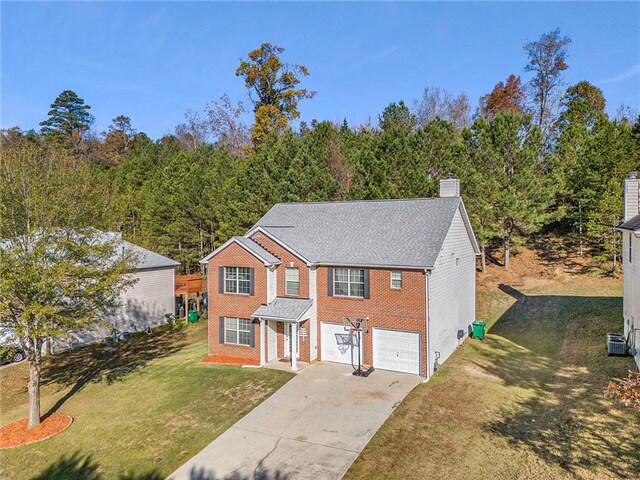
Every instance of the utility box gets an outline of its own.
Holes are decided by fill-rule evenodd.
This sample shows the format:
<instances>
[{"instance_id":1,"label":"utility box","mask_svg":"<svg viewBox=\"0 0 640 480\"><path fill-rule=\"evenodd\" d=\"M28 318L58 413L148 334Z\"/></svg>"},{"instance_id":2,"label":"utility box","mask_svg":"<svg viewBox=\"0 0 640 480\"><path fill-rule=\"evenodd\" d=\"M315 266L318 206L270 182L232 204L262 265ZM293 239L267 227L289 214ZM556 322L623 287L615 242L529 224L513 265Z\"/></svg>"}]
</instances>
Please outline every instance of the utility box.
<instances>
[{"instance_id":1,"label":"utility box","mask_svg":"<svg viewBox=\"0 0 640 480\"><path fill-rule=\"evenodd\" d=\"M627 354L626 348L626 344L624 335L619 333L608 333L606 347L608 356L616 355L617 356L623 356Z\"/></svg>"}]
</instances>

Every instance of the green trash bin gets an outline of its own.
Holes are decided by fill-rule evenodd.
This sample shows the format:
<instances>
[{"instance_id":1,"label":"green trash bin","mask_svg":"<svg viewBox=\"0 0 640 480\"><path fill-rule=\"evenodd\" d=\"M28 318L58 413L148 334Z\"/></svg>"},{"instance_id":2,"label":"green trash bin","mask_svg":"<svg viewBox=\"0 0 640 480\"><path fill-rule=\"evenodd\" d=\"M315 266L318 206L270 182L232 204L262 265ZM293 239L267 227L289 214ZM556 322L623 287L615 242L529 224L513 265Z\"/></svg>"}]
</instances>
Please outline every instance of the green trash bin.
<instances>
[{"instance_id":1,"label":"green trash bin","mask_svg":"<svg viewBox=\"0 0 640 480\"><path fill-rule=\"evenodd\" d=\"M190 323L194 323L198 321L198 312L195 310L189 310L188 315L188 322Z\"/></svg>"},{"instance_id":2,"label":"green trash bin","mask_svg":"<svg viewBox=\"0 0 640 480\"><path fill-rule=\"evenodd\" d=\"M484 339L486 330L486 322L484 321L474 321L473 324L473 337L481 340Z\"/></svg>"}]
</instances>

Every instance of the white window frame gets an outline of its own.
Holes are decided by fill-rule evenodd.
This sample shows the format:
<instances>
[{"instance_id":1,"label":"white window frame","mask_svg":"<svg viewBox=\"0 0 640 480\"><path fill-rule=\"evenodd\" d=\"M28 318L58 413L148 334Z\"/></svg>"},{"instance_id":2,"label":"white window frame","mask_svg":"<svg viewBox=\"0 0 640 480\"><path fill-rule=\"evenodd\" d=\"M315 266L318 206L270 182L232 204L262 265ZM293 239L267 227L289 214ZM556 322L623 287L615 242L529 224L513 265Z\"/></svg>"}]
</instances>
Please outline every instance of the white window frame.
<instances>
[{"instance_id":1,"label":"white window frame","mask_svg":"<svg viewBox=\"0 0 640 480\"><path fill-rule=\"evenodd\" d=\"M246 295L250 295L251 289L250 267L224 267L224 293ZM228 282L234 282L235 290L228 290ZM242 269L244 274L248 277L240 280L240 273ZM247 291L240 291L241 284L245 287ZM232 275L229 275L233 272L236 272ZM236 278L231 278L233 276Z\"/></svg>"},{"instance_id":2,"label":"white window frame","mask_svg":"<svg viewBox=\"0 0 640 480\"><path fill-rule=\"evenodd\" d=\"M355 298L364 298L365 294L366 280L365 269L336 268L333 274L333 290L334 296L342 297ZM336 293L339 290L335 287L338 283L347 285L347 295ZM353 294L352 286L356 285L362 285L362 295L357 295ZM337 281L338 271L347 272L347 281ZM358 281L352 280L352 276L353 272L362 272L362 282Z\"/></svg>"},{"instance_id":3,"label":"white window frame","mask_svg":"<svg viewBox=\"0 0 640 480\"><path fill-rule=\"evenodd\" d=\"M249 346L251 345L251 326L252 322L250 319L246 319L235 317L224 317L224 342L230 344ZM247 342L240 342L240 333L247 333ZM228 332L234 332L237 340L233 341L228 338ZM235 321L235 327L228 327L228 321ZM241 328L241 321L243 325L243 328Z\"/></svg>"},{"instance_id":4,"label":"white window frame","mask_svg":"<svg viewBox=\"0 0 640 480\"><path fill-rule=\"evenodd\" d=\"M285 295L292 296L299 296L300 292L300 272L299 268L295 267L287 267L285 270ZM296 291L292 293L289 289L289 283L296 283ZM296 280L289 280L289 274L296 272Z\"/></svg>"},{"instance_id":5,"label":"white window frame","mask_svg":"<svg viewBox=\"0 0 640 480\"><path fill-rule=\"evenodd\" d=\"M390 274L390 285L391 289L397 290L401 290L403 285L403 278L402 271L391 271ZM394 286L394 282L398 282L399 280L399 286ZM393 277L395 276L396 278Z\"/></svg>"}]
</instances>

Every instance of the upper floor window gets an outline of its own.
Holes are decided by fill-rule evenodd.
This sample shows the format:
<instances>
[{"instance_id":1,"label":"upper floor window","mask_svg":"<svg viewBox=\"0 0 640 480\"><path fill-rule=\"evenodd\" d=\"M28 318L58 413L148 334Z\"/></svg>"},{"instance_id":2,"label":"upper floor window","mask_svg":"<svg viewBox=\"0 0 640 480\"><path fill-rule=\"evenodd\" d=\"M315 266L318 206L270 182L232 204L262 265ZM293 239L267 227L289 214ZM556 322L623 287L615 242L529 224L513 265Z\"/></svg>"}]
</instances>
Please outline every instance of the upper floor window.
<instances>
[{"instance_id":1,"label":"upper floor window","mask_svg":"<svg viewBox=\"0 0 640 480\"><path fill-rule=\"evenodd\" d=\"M340 296L357 297L364 298L365 294L365 271L362 269L340 269L336 268L334 272L334 295Z\"/></svg>"},{"instance_id":2,"label":"upper floor window","mask_svg":"<svg viewBox=\"0 0 640 480\"><path fill-rule=\"evenodd\" d=\"M402 287L402 272L400 271L392 271L391 274L391 288L394 289L401 289Z\"/></svg>"},{"instance_id":3,"label":"upper floor window","mask_svg":"<svg viewBox=\"0 0 640 480\"><path fill-rule=\"evenodd\" d=\"M299 295L299 268L286 268L285 275L285 295Z\"/></svg>"},{"instance_id":4,"label":"upper floor window","mask_svg":"<svg viewBox=\"0 0 640 480\"><path fill-rule=\"evenodd\" d=\"M250 268L246 267L224 267L224 293L228 293L251 294L251 281Z\"/></svg>"}]
</instances>

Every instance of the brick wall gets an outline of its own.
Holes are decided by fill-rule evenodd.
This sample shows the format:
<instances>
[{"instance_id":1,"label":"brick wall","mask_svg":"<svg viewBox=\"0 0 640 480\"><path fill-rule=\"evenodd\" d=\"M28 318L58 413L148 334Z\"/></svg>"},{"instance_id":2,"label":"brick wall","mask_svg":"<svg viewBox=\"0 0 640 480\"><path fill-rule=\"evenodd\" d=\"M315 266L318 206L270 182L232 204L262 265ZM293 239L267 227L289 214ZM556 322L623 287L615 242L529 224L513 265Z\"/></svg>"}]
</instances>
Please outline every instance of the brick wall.
<instances>
[{"instance_id":1,"label":"brick wall","mask_svg":"<svg viewBox=\"0 0 640 480\"><path fill-rule=\"evenodd\" d=\"M421 271L409 270L402 271L402 290L391 289L390 274L391 270L381 269L369 269L370 275L370 299L363 299L328 296L328 267L318 267L317 281L318 285L318 346L319 360L321 360L321 322L342 324L344 316L369 316L369 333L363 335L364 357L364 364L373 365L372 340L374 327L420 332L421 338L421 375L425 376L427 360L425 343L426 335L426 296L425 273Z\"/></svg>"},{"instance_id":2,"label":"brick wall","mask_svg":"<svg viewBox=\"0 0 640 480\"><path fill-rule=\"evenodd\" d=\"M262 339L259 331L260 326L258 321L254 321L255 347L251 347L243 345L223 344L219 343L219 316L225 316L251 319L251 314L262 304L267 302L267 270L263 263L239 245L232 243L209 261L208 289L209 295L208 320L209 355L222 355L238 357L256 360L260 361L260 343ZM220 266L250 267L254 268L254 295L220 294L218 284L218 270Z\"/></svg>"}]
</instances>

